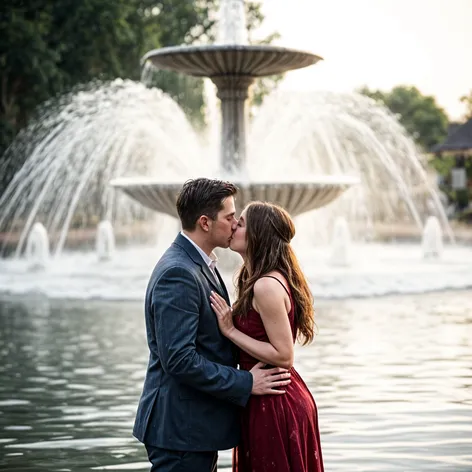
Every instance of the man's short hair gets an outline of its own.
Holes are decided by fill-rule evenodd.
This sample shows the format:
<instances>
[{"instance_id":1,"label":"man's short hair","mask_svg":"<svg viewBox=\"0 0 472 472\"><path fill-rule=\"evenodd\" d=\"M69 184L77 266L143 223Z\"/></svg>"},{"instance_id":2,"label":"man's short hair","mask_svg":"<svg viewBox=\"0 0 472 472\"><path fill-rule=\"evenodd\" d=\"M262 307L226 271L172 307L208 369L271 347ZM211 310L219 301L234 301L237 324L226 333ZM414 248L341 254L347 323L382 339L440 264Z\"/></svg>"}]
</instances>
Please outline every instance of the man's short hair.
<instances>
[{"instance_id":1,"label":"man's short hair","mask_svg":"<svg viewBox=\"0 0 472 472\"><path fill-rule=\"evenodd\" d=\"M186 181L178 195L176 206L183 230L193 231L200 216L205 215L211 219L215 220L219 211L223 210L223 203L226 198L233 196L237 193L237 187L230 182L213 179L201 178Z\"/></svg>"}]
</instances>

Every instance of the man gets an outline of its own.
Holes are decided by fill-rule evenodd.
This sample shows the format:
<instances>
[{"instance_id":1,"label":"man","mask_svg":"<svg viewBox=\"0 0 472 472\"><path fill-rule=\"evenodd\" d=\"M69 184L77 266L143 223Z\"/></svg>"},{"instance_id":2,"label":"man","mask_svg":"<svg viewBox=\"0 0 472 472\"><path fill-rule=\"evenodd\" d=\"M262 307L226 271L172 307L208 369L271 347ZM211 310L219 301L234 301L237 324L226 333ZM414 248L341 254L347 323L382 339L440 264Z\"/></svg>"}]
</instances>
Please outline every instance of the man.
<instances>
[{"instance_id":1,"label":"man","mask_svg":"<svg viewBox=\"0 0 472 472\"><path fill-rule=\"evenodd\" d=\"M150 357L142 395L139 404L133 433L136 438L145 444L153 472L210 472L216 470L217 450L234 448L239 440L239 408L246 404L250 395L281 394L276 388L290 383L288 371L280 368L264 369L262 364L258 364L249 372L236 369L233 346L220 332L216 317L210 305L210 291L216 291L230 303L227 291L215 265L214 247L228 248L236 224L234 198L237 190L234 184L204 178L189 181L183 186L177 201L177 209L182 225L182 231L156 265L148 285L145 302L145 320Z\"/></svg>"}]
</instances>

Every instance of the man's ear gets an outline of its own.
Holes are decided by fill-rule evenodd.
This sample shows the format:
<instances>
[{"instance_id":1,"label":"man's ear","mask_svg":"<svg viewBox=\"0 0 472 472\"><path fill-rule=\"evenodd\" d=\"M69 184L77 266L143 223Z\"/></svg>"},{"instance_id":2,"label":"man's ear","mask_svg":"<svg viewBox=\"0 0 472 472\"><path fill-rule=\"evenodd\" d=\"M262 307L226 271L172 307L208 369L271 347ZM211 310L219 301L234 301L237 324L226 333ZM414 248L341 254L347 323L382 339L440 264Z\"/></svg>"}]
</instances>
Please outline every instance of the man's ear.
<instances>
[{"instance_id":1,"label":"man's ear","mask_svg":"<svg viewBox=\"0 0 472 472\"><path fill-rule=\"evenodd\" d=\"M207 218L209 217L205 215L201 215L197 221L197 223L204 232L208 232L210 229L210 218Z\"/></svg>"}]
</instances>

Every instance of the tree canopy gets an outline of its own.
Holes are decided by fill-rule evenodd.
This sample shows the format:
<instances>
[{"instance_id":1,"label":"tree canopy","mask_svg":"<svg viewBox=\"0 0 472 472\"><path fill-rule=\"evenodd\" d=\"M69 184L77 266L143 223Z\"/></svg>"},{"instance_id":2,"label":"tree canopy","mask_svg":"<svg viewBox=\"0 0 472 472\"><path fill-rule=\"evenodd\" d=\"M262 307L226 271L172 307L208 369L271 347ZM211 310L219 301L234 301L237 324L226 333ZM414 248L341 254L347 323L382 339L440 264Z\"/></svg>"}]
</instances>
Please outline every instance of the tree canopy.
<instances>
[{"instance_id":1,"label":"tree canopy","mask_svg":"<svg viewBox=\"0 0 472 472\"><path fill-rule=\"evenodd\" d=\"M362 87L359 92L374 99L378 102L384 105L393 113L398 116L400 122L417 143L426 151L430 150L434 145L442 141L447 136L448 122L448 118L444 110L436 104L435 97L423 95L416 87L400 85L395 87L391 91L387 92L379 90L372 90L366 87Z\"/></svg>"},{"instance_id":2,"label":"tree canopy","mask_svg":"<svg viewBox=\"0 0 472 472\"><path fill-rule=\"evenodd\" d=\"M0 156L20 129L25 126L37 106L48 99L94 79L109 80L119 77L138 80L141 73L140 59L146 51L160 47L211 40L214 33L214 19L219 0L63 0L55 2L48 0L3 0L0 17ZM193 122L202 122L203 92L203 80L160 71L151 81L151 86L158 86L175 98ZM264 20L259 1L246 2L249 34ZM266 81L260 86L256 100L260 102L263 95L276 85L278 79Z\"/></svg>"},{"instance_id":3,"label":"tree canopy","mask_svg":"<svg viewBox=\"0 0 472 472\"><path fill-rule=\"evenodd\" d=\"M469 93L461 97L460 101L465 104L466 108L465 115L465 119L468 120L472 118L472 89Z\"/></svg>"}]
</instances>

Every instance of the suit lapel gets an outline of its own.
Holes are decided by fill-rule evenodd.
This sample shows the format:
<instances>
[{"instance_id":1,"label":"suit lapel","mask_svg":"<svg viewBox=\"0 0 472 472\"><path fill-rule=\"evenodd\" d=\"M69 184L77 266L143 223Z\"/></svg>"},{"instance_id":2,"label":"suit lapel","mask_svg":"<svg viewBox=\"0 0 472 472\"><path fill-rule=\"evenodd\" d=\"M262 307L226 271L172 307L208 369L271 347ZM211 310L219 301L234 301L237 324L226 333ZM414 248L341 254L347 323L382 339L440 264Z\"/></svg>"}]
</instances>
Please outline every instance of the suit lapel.
<instances>
[{"instance_id":1,"label":"suit lapel","mask_svg":"<svg viewBox=\"0 0 472 472\"><path fill-rule=\"evenodd\" d=\"M224 297L229 305L229 298L225 286L219 273L217 271L218 278L222 287L220 287L210 269L196 249L189 240L179 233L175 239L174 244L176 244L185 250L185 251L193 261L195 263L200 266L200 268L203 274L207 279L211 285L218 293Z\"/></svg>"},{"instance_id":2,"label":"suit lapel","mask_svg":"<svg viewBox=\"0 0 472 472\"><path fill-rule=\"evenodd\" d=\"M217 291L217 292L221 294L222 290L216 280L215 277L208 266L208 265L205 264L203 260L200 266L203 273L210 283ZM221 284L221 280L220 278L220 282Z\"/></svg>"}]
</instances>

